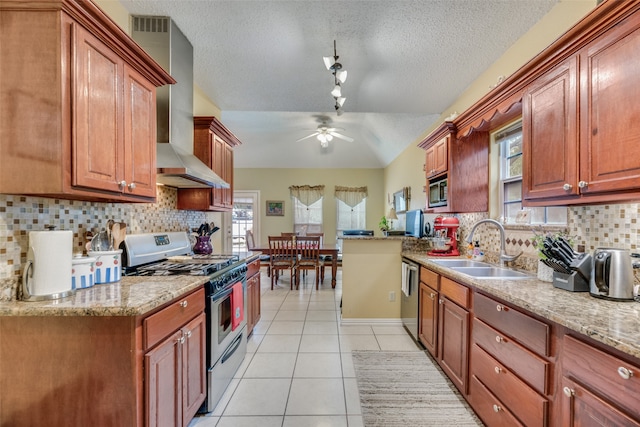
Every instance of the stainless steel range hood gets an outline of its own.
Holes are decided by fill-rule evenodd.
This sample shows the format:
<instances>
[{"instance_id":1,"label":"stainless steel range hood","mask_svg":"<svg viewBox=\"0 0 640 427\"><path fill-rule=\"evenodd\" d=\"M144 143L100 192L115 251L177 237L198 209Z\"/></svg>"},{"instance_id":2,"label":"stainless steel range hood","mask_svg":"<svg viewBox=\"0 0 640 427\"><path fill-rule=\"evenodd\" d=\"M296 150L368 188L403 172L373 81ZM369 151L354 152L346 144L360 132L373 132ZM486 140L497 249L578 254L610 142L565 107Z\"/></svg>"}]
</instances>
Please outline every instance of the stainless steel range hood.
<instances>
[{"instance_id":1,"label":"stainless steel range hood","mask_svg":"<svg viewBox=\"0 0 640 427\"><path fill-rule=\"evenodd\" d=\"M158 88L156 92L157 104L157 182L168 186L182 188L229 188L230 186L204 163L193 154L193 47L174 22L169 17L145 16L131 16L132 38L170 74L178 82L173 85L168 85Z\"/></svg>"}]
</instances>

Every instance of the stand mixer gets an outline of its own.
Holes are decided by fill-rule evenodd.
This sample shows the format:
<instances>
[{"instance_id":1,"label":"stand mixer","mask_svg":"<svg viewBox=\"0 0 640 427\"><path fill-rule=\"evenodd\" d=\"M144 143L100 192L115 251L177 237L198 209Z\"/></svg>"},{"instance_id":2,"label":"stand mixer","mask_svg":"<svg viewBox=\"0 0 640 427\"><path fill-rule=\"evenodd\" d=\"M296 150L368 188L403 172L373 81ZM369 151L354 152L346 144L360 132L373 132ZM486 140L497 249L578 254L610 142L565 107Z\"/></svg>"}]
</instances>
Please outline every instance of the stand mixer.
<instances>
[{"instance_id":1,"label":"stand mixer","mask_svg":"<svg viewBox=\"0 0 640 427\"><path fill-rule=\"evenodd\" d=\"M458 245L457 241L458 237L459 220L453 216L447 217L440 215L434 219L434 238L432 239L433 249L426 254L432 256L459 256Z\"/></svg>"}]
</instances>

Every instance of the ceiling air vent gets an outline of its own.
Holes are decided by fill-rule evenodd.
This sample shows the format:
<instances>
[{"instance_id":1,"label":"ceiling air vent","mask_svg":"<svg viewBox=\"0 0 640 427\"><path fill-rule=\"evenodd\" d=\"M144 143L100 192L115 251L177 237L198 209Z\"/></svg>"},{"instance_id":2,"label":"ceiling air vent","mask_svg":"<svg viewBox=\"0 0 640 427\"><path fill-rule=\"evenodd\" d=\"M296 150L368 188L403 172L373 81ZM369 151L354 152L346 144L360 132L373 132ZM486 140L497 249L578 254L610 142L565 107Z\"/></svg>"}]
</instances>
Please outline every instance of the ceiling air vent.
<instances>
[{"instance_id":1,"label":"ceiling air vent","mask_svg":"<svg viewBox=\"0 0 640 427\"><path fill-rule=\"evenodd\" d=\"M170 19L167 17L138 16L137 16L132 16L133 26L133 31L141 32L156 33L166 33L169 31Z\"/></svg>"}]
</instances>

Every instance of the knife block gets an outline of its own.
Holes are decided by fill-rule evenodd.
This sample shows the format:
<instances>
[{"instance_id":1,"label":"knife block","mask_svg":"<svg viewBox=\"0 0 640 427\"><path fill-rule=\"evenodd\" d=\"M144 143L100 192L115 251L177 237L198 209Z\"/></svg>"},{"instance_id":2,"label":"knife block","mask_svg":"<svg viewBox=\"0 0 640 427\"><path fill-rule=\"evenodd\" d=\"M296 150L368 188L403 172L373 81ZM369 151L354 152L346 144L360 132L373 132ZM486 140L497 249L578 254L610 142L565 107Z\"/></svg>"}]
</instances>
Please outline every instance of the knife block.
<instances>
[{"instance_id":1,"label":"knife block","mask_svg":"<svg viewBox=\"0 0 640 427\"><path fill-rule=\"evenodd\" d=\"M553 279L552 283L554 287L565 290L573 292L589 292L589 282L580 275L575 271L570 274L566 274L555 271L553 273Z\"/></svg>"},{"instance_id":2,"label":"knife block","mask_svg":"<svg viewBox=\"0 0 640 427\"><path fill-rule=\"evenodd\" d=\"M590 254L582 254L571 262L570 268L573 270L571 274L567 274L555 271L553 273L553 280L552 282L554 287L573 292L586 292L590 290L590 284L589 284L591 272L592 258Z\"/></svg>"}]
</instances>

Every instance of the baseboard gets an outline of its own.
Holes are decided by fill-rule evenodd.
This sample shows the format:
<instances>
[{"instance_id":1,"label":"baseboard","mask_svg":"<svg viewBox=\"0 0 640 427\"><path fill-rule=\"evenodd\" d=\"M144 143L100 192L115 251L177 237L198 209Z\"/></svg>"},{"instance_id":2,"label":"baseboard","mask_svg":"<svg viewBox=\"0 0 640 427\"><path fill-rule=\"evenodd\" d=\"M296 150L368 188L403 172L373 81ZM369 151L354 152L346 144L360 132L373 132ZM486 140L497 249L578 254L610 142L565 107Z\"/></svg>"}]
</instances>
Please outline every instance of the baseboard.
<instances>
[{"instance_id":1,"label":"baseboard","mask_svg":"<svg viewBox=\"0 0 640 427\"><path fill-rule=\"evenodd\" d=\"M403 326L402 319L396 318L358 318L342 319L341 317L340 322L341 325L373 325L380 326L378 325L393 326Z\"/></svg>"}]
</instances>

